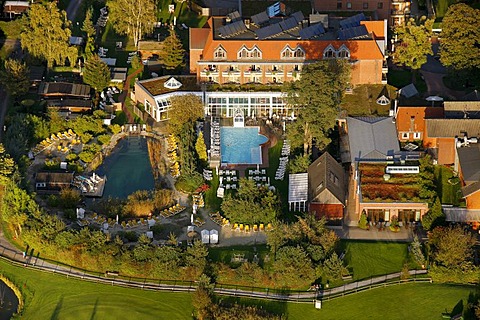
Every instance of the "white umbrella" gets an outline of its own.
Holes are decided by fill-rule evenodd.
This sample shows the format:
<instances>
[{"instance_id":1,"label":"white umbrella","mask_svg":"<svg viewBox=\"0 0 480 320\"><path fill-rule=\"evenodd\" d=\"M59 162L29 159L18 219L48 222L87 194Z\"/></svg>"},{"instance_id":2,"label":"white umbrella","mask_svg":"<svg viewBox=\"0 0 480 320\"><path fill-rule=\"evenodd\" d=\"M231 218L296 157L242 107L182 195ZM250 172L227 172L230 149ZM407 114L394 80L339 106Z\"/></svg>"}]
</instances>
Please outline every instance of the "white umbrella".
<instances>
[{"instance_id":1,"label":"white umbrella","mask_svg":"<svg viewBox=\"0 0 480 320\"><path fill-rule=\"evenodd\" d=\"M436 96L430 96L426 98L427 101L431 101L432 103L432 107L434 106L434 102L437 101L443 101L444 99L442 97L438 96L434 95Z\"/></svg>"}]
</instances>

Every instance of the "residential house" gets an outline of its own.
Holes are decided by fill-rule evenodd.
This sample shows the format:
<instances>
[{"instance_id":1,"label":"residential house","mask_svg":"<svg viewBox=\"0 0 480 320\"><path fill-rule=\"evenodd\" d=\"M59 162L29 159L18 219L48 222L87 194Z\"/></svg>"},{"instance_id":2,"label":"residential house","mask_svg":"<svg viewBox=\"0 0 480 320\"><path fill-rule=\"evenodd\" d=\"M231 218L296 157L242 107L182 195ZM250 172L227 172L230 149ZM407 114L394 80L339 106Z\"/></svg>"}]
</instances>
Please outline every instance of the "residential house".
<instances>
[{"instance_id":1,"label":"residential house","mask_svg":"<svg viewBox=\"0 0 480 320\"><path fill-rule=\"evenodd\" d=\"M462 188L461 189L462 197L465 198L466 206L464 207L445 206L443 209L446 215L447 221L454 222L470 223L474 225L475 229L479 227L480 221L480 145L477 141L476 143L459 143L456 149L456 159L455 170L458 172L459 182L453 181L457 183L461 183Z\"/></svg>"},{"instance_id":2,"label":"residential house","mask_svg":"<svg viewBox=\"0 0 480 320\"><path fill-rule=\"evenodd\" d=\"M350 178L348 219L350 224L358 222L362 213L366 214L371 221L389 222L394 216L403 223L420 220L423 215L428 211L428 204L420 197L418 184L419 180L419 165L404 165L407 160L413 161L419 158L419 153L401 151L399 147L398 136L394 122L392 117L368 117L354 118L348 117L345 122L339 124L345 129L341 139L342 162L351 163Z\"/></svg>"},{"instance_id":3,"label":"residential house","mask_svg":"<svg viewBox=\"0 0 480 320\"><path fill-rule=\"evenodd\" d=\"M480 101L445 101L444 104L445 118L464 119L480 119Z\"/></svg>"},{"instance_id":4,"label":"residential house","mask_svg":"<svg viewBox=\"0 0 480 320\"><path fill-rule=\"evenodd\" d=\"M424 147L430 149L434 156L438 164L447 165L453 165L455 162L455 151L459 138L461 143L471 138L476 138L480 137L480 119L425 119L426 129L426 134L423 140Z\"/></svg>"},{"instance_id":5,"label":"residential house","mask_svg":"<svg viewBox=\"0 0 480 320\"><path fill-rule=\"evenodd\" d=\"M398 134L398 140L402 142L415 141L423 140L425 136L425 119L444 118L444 112L442 107L409 106L398 106L395 115L395 121Z\"/></svg>"},{"instance_id":6,"label":"residential house","mask_svg":"<svg viewBox=\"0 0 480 320\"><path fill-rule=\"evenodd\" d=\"M391 27L402 24L410 17L410 8L411 0L314 0L314 10L321 12L327 12L334 15L337 12L357 12L361 11L370 13L378 19L386 19Z\"/></svg>"},{"instance_id":7,"label":"residential house","mask_svg":"<svg viewBox=\"0 0 480 320\"><path fill-rule=\"evenodd\" d=\"M308 190L309 212L314 212L318 218L324 217L328 220L339 220L343 219L343 215L346 197L345 174L343 167L326 151L308 167Z\"/></svg>"},{"instance_id":8,"label":"residential house","mask_svg":"<svg viewBox=\"0 0 480 320\"><path fill-rule=\"evenodd\" d=\"M74 176L74 172L54 172L45 171L41 172L37 172L35 176L35 189L38 194L52 194L59 193L63 188L67 188L71 186L73 182Z\"/></svg>"}]
</instances>

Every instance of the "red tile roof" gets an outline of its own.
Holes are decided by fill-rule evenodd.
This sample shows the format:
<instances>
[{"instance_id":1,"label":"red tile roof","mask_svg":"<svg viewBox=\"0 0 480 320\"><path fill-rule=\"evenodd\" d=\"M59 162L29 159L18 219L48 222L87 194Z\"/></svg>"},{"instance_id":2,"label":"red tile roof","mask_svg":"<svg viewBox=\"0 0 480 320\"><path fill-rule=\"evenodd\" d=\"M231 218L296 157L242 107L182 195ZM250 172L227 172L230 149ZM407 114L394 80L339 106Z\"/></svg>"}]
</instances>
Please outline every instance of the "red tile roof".
<instances>
[{"instance_id":1,"label":"red tile roof","mask_svg":"<svg viewBox=\"0 0 480 320\"><path fill-rule=\"evenodd\" d=\"M343 218L343 212L344 208L342 204L327 204L311 203L309 207L309 211L311 212L315 212L317 218L321 218L324 217L328 220L332 220L341 219Z\"/></svg>"},{"instance_id":2,"label":"red tile roof","mask_svg":"<svg viewBox=\"0 0 480 320\"><path fill-rule=\"evenodd\" d=\"M385 38L385 32L384 21L361 21L360 24L365 26L366 27L368 32L370 33L374 33L374 34L377 39L384 38Z\"/></svg>"},{"instance_id":3,"label":"red tile roof","mask_svg":"<svg viewBox=\"0 0 480 320\"><path fill-rule=\"evenodd\" d=\"M444 114L443 108L439 107L427 107L405 106L399 106L398 109L396 118L397 130L399 132L409 132L411 129L415 132L421 132L425 134L426 127L425 120L426 119L443 118ZM413 128L411 128L411 120L412 116L414 119Z\"/></svg>"}]
</instances>

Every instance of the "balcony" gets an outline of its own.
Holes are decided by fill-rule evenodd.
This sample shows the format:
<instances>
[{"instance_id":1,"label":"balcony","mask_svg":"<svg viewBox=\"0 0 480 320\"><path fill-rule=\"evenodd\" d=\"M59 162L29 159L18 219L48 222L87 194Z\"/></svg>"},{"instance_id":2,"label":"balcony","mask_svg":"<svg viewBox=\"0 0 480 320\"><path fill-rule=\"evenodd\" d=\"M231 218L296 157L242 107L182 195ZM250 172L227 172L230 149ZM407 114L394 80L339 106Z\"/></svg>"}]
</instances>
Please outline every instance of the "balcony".
<instances>
[{"instance_id":1,"label":"balcony","mask_svg":"<svg viewBox=\"0 0 480 320\"><path fill-rule=\"evenodd\" d=\"M224 71L222 71L222 76L225 77L229 77L234 76L239 77L241 73L239 69L235 69L231 68Z\"/></svg>"},{"instance_id":2,"label":"balcony","mask_svg":"<svg viewBox=\"0 0 480 320\"><path fill-rule=\"evenodd\" d=\"M385 60L382 66L382 73L387 74L388 72L388 66L386 61Z\"/></svg>"},{"instance_id":3,"label":"balcony","mask_svg":"<svg viewBox=\"0 0 480 320\"><path fill-rule=\"evenodd\" d=\"M391 15L394 16L404 16L406 14L406 10L404 9L392 9L391 11Z\"/></svg>"},{"instance_id":4,"label":"balcony","mask_svg":"<svg viewBox=\"0 0 480 320\"><path fill-rule=\"evenodd\" d=\"M289 77L293 77L294 79L298 79L300 76L301 71L297 70L295 70L287 72L287 76Z\"/></svg>"},{"instance_id":5,"label":"balcony","mask_svg":"<svg viewBox=\"0 0 480 320\"><path fill-rule=\"evenodd\" d=\"M244 76L255 75L260 75L262 74L262 70L259 68L255 69L249 69L244 71Z\"/></svg>"},{"instance_id":6,"label":"balcony","mask_svg":"<svg viewBox=\"0 0 480 320\"><path fill-rule=\"evenodd\" d=\"M284 75L284 71L282 69L272 70L273 69L268 69L267 71L266 69L265 75L270 76L282 76Z\"/></svg>"},{"instance_id":7,"label":"balcony","mask_svg":"<svg viewBox=\"0 0 480 320\"><path fill-rule=\"evenodd\" d=\"M388 80L387 78L387 74L386 73L382 73L382 78L381 83L383 84L387 84Z\"/></svg>"}]
</instances>

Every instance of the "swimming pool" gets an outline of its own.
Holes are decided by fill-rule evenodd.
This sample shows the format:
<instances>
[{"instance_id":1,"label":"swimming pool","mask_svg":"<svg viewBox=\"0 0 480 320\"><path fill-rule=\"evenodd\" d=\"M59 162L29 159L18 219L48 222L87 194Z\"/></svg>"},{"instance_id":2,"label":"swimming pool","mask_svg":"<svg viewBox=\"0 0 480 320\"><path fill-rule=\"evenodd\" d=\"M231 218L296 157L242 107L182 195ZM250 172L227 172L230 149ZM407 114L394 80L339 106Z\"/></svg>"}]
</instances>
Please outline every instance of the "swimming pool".
<instances>
[{"instance_id":1,"label":"swimming pool","mask_svg":"<svg viewBox=\"0 0 480 320\"><path fill-rule=\"evenodd\" d=\"M267 137L259 134L259 127L220 127L220 134L221 158L221 163L234 164L262 164L262 158L261 147L260 145L268 141Z\"/></svg>"}]
</instances>

